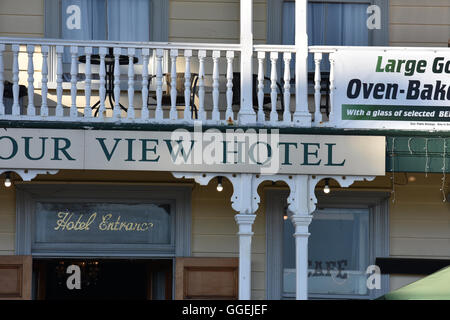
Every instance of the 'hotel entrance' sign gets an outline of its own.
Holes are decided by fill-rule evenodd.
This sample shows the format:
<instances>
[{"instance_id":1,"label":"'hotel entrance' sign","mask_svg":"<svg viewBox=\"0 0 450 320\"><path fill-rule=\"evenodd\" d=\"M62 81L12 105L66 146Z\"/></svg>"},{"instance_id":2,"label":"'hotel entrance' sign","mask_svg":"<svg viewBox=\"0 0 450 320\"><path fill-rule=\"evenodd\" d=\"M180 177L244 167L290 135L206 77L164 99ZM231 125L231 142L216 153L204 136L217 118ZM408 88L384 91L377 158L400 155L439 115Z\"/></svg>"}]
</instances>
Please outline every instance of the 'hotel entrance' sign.
<instances>
[{"instance_id":1,"label":"'hotel entrance' sign","mask_svg":"<svg viewBox=\"0 0 450 320\"><path fill-rule=\"evenodd\" d=\"M36 243L103 243L112 244L116 243L127 244L171 244L172 223L173 218L171 214L170 204L130 203L81 202L38 202L35 209L36 219L34 234Z\"/></svg>"},{"instance_id":2,"label":"'hotel entrance' sign","mask_svg":"<svg viewBox=\"0 0 450 320\"><path fill-rule=\"evenodd\" d=\"M202 132L179 130L173 132L137 131L49 130L35 129L9 129L0 131L0 168L31 169L76 169L99 170L128 170L212 172L279 174L332 174L355 175L385 175L385 138L372 136L333 136L311 135L279 135L277 131L246 131L230 130L225 133L215 130L209 130Z\"/></svg>"}]
</instances>

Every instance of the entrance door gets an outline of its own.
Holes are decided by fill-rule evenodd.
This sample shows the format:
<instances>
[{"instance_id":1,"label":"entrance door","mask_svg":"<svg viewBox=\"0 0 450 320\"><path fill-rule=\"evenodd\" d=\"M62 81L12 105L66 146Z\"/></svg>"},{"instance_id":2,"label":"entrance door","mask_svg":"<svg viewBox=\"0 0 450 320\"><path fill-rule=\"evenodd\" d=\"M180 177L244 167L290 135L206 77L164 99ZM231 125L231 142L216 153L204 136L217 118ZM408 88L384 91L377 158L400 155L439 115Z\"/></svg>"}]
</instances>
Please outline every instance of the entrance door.
<instances>
[{"instance_id":1,"label":"entrance door","mask_svg":"<svg viewBox=\"0 0 450 320\"><path fill-rule=\"evenodd\" d=\"M145 300L150 299L163 300L172 298L172 260L124 260L102 259L43 259L34 261L33 265L35 286L34 291L36 299L55 300L100 300L104 299L125 300Z\"/></svg>"}]
</instances>

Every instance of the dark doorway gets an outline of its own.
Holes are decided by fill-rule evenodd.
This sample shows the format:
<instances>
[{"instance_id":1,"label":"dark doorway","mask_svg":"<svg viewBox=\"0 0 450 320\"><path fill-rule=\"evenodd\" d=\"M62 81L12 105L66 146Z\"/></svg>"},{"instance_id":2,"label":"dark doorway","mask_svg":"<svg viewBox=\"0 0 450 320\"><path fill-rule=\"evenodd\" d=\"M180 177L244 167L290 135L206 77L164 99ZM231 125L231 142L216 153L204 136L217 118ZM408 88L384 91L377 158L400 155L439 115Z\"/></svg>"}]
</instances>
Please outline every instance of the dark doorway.
<instances>
[{"instance_id":1,"label":"dark doorway","mask_svg":"<svg viewBox=\"0 0 450 320\"><path fill-rule=\"evenodd\" d=\"M163 300L172 298L172 260L123 260L101 259L43 259L33 261L34 285L35 299L56 300L144 300L152 299Z\"/></svg>"}]
</instances>

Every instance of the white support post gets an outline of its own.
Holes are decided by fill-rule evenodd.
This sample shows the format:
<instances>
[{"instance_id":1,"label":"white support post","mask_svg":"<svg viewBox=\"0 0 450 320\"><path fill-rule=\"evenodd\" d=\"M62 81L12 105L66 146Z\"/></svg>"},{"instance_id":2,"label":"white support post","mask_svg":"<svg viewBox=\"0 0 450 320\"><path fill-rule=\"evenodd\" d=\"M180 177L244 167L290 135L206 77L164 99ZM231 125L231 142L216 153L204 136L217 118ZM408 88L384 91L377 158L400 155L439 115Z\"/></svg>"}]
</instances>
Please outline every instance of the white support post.
<instances>
[{"instance_id":1,"label":"white support post","mask_svg":"<svg viewBox=\"0 0 450 320\"><path fill-rule=\"evenodd\" d=\"M294 116L294 121L295 125L305 127L311 127L312 116L311 115L308 108L308 46L307 23L307 0L296 0L295 5L295 40L296 50L295 73L296 85L295 89L296 99L296 104Z\"/></svg>"},{"instance_id":2,"label":"white support post","mask_svg":"<svg viewBox=\"0 0 450 320\"><path fill-rule=\"evenodd\" d=\"M308 239L309 235L308 228L312 218L311 214L315 209L315 201L314 188L317 182L307 175L295 175L293 178L286 181L290 188L290 194L288 198L289 209L293 214L291 220L295 228L294 234L296 249L296 300L307 300L308 296Z\"/></svg>"},{"instance_id":3,"label":"white support post","mask_svg":"<svg viewBox=\"0 0 450 320\"><path fill-rule=\"evenodd\" d=\"M291 216L291 220L295 228L294 236L295 240L295 248L296 256L295 254L296 268L296 300L308 300L308 239L310 234L308 231L309 224L311 223L312 217L311 215L305 215L295 214ZM305 197L305 201L307 200Z\"/></svg>"},{"instance_id":4,"label":"white support post","mask_svg":"<svg viewBox=\"0 0 450 320\"><path fill-rule=\"evenodd\" d=\"M253 83L253 34L252 30L253 14L253 1L247 0L240 0L240 33L241 55L240 75L241 87L241 96L239 115L238 119L241 124L256 123L256 115L253 109L252 87Z\"/></svg>"},{"instance_id":5,"label":"white support post","mask_svg":"<svg viewBox=\"0 0 450 320\"><path fill-rule=\"evenodd\" d=\"M239 213L235 215L235 220L238 226L239 246L239 300L249 300L251 297L251 242L253 233L252 228L256 216L254 213L258 208L260 200L257 189L259 184L263 179L254 174L246 174L242 173L236 174L222 173L219 175L226 178L233 184L233 194L231 198L232 208ZM193 178L198 183L202 185L208 185L211 180L217 177L218 173L193 173L173 172L174 178Z\"/></svg>"},{"instance_id":6,"label":"white support post","mask_svg":"<svg viewBox=\"0 0 450 320\"><path fill-rule=\"evenodd\" d=\"M239 237L239 300L250 300L251 296L251 242L253 233L252 230L252 226L257 215L251 214L236 214L235 219L238 225L239 229L238 235Z\"/></svg>"}]
</instances>

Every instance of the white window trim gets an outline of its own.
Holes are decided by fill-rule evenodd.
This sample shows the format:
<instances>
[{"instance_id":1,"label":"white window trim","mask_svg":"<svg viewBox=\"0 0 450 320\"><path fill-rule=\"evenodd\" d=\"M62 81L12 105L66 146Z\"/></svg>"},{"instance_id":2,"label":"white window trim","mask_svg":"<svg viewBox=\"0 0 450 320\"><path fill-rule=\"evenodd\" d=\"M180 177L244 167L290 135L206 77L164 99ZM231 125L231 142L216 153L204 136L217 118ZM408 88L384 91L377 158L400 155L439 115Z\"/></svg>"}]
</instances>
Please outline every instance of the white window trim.
<instances>
[{"instance_id":1,"label":"white window trim","mask_svg":"<svg viewBox=\"0 0 450 320\"><path fill-rule=\"evenodd\" d=\"M389 194L385 192L347 191L332 191L342 193L342 197L335 201L331 195L325 196L317 195L319 206L329 207L352 207L356 208L369 207L370 211L369 220L369 265L374 265L376 257L389 257ZM286 205L286 200L289 194L289 190L271 189L267 189L266 194L266 259L267 269L266 278L266 298L269 300L277 300L282 299L283 273L281 261L283 261L282 256L282 244L283 222L282 213ZM349 295L321 295L317 294L309 295L309 299L374 299L389 292L389 275L381 275L381 290L370 290L370 294L365 296Z\"/></svg>"}]
</instances>

